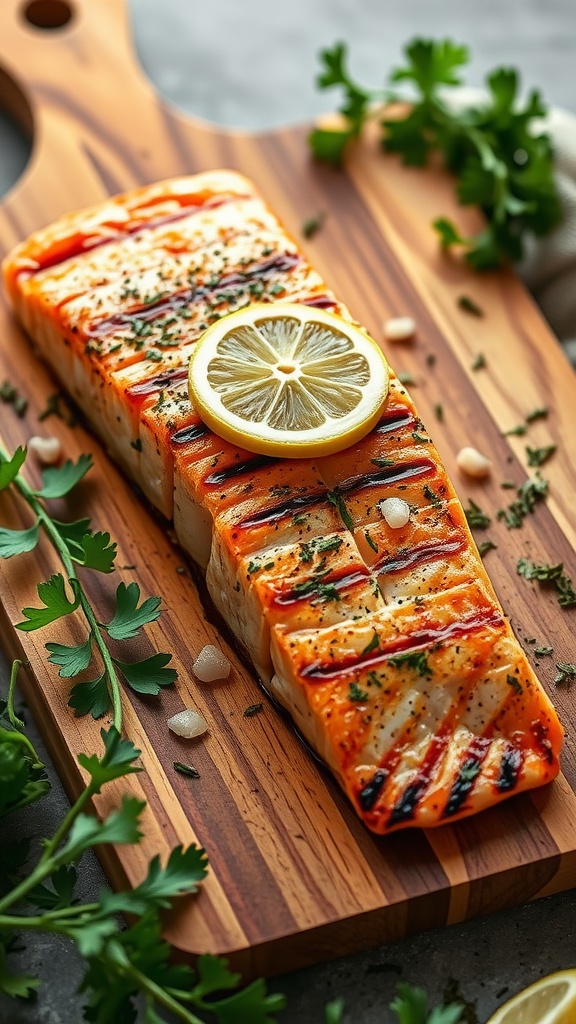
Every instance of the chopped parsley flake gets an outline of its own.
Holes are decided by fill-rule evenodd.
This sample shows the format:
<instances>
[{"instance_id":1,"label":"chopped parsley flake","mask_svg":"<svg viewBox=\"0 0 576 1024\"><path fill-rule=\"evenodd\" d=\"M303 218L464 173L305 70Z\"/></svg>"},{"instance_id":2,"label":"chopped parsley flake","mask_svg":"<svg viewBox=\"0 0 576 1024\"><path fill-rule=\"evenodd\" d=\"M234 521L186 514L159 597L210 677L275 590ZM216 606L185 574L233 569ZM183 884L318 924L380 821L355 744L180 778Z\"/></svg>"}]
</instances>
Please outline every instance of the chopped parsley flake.
<instances>
[{"instance_id":1,"label":"chopped parsley flake","mask_svg":"<svg viewBox=\"0 0 576 1024\"><path fill-rule=\"evenodd\" d=\"M437 507L441 507L441 502L434 490L427 484L423 488L423 494L433 505Z\"/></svg>"},{"instance_id":2,"label":"chopped parsley flake","mask_svg":"<svg viewBox=\"0 0 576 1024\"><path fill-rule=\"evenodd\" d=\"M362 651L362 655L365 655L379 648L380 638L378 633L375 630L372 638L366 646Z\"/></svg>"},{"instance_id":3,"label":"chopped parsley flake","mask_svg":"<svg viewBox=\"0 0 576 1024\"><path fill-rule=\"evenodd\" d=\"M354 530L354 523L346 505L343 497L339 491L336 489L332 491L327 492L327 499L338 511L345 526L352 531Z\"/></svg>"},{"instance_id":4,"label":"chopped parsley flake","mask_svg":"<svg viewBox=\"0 0 576 1024\"><path fill-rule=\"evenodd\" d=\"M526 445L526 453L529 467L538 467L544 464L557 450L557 445L554 444L540 448L532 448Z\"/></svg>"},{"instance_id":5,"label":"chopped parsley flake","mask_svg":"<svg viewBox=\"0 0 576 1024\"><path fill-rule=\"evenodd\" d=\"M537 564L525 558L520 558L517 564L517 574L529 580L535 580L544 585L550 584L554 586L557 592L557 599L560 606L566 608L576 605L576 595L570 578L564 572L563 562L552 565L548 564Z\"/></svg>"},{"instance_id":6,"label":"chopped parsley flake","mask_svg":"<svg viewBox=\"0 0 576 1024\"><path fill-rule=\"evenodd\" d=\"M556 665L557 673L554 678L555 684L560 685L576 679L576 664L572 663L557 663Z\"/></svg>"},{"instance_id":7,"label":"chopped parsley flake","mask_svg":"<svg viewBox=\"0 0 576 1024\"><path fill-rule=\"evenodd\" d=\"M539 419L546 418L548 417L549 411L546 407L537 408L526 414L525 418L527 423L531 423Z\"/></svg>"},{"instance_id":8,"label":"chopped parsley flake","mask_svg":"<svg viewBox=\"0 0 576 1024\"><path fill-rule=\"evenodd\" d=\"M548 481L537 473L535 477L527 480L517 489L517 499L505 509L500 509L497 514L497 518L504 521L508 529L520 528L524 519L528 514L532 513L537 502L544 499L548 492Z\"/></svg>"},{"instance_id":9,"label":"chopped parsley flake","mask_svg":"<svg viewBox=\"0 0 576 1024\"><path fill-rule=\"evenodd\" d=\"M367 529L364 534L367 543L372 550L376 553L378 553L378 546L371 536Z\"/></svg>"},{"instance_id":10,"label":"chopped parsley flake","mask_svg":"<svg viewBox=\"0 0 576 1024\"><path fill-rule=\"evenodd\" d=\"M551 655L553 652L553 647L548 645L539 645L534 648L534 655L537 657L545 657Z\"/></svg>"},{"instance_id":11,"label":"chopped parsley flake","mask_svg":"<svg viewBox=\"0 0 576 1024\"><path fill-rule=\"evenodd\" d=\"M480 556L483 557L489 550L497 549L497 546L492 540L488 539L483 541L478 544L478 548Z\"/></svg>"},{"instance_id":12,"label":"chopped parsley flake","mask_svg":"<svg viewBox=\"0 0 576 1024\"><path fill-rule=\"evenodd\" d=\"M260 713L263 709L263 703L261 702L249 706L244 710L243 715L245 717L252 717Z\"/></svg>"},{"instance_id":13,"label":"chopped parsley flake","mask_svg":"<svg viewBox=\"0 0 576 1024\"><path fill-rule=\"evenodd\" d=\"M350 684L348 697L350 701L357 702L362 702L368 699L369 695L367 691L362 690L356 682L351 682Z\"/></svg>"},{"instance_id":14,"label":"chopped parsley flake","mask_svg":"<svg viewBox=\"0 0 576 1024\"><path fill-rule=\"evenodd\" d=\"M321 211L315 216L309 218L303 222L301 230L304 237L308 239L313 237L319 230L322 226L325 219L325 213Z\"/></svg>"},{"instance_id":15,"label":"chopped parsley flake","mask_svg":"<svg viewBox=\"0 0 576 1024\"><path fill-rule=\"evenodd\" d=\"M369 672L367 677L370 683L374 685L381 689L382 683L379 677L376 672L372 670Z\"/></svg>"},{"instance_id":16,"label":"chopped parsley flake","mask_svg":"<svg viewBox=\"0 0 576 1024\"><path fill-rule=\"evenodd\" d=\"M486 367L487 363L485 357L482 353L478 353L471 367L472 371L477 371Z\"/></svg>"},{"instance_id":17,"label":"chopped parsley flake","mask_svg":"<svg viewBox=\"0 0 576 1024\"><path fill-rule=\"evenodd\" d=\"M196 768L191 765L187 765L183 763L178 761L174 761L173 764L174 769L179 773L188 777L196 779L200 779L200 774Z\"/></svg>"},{"instance_id":18,"label":"chopped parsley flake","mask_svg":"<svg viewBox=\"0 0 576 1024\"><path fill-rule=\"evenodd\" d=\"M399 371L397 374L398 379L401 384L407 386L415 386L416 382L410 373L406 371Z\"/></svg>"},{"instance_id":19,"label":"chopped parsley flake","mask_svg":"<svg viewBox=\"0 0 576 1024\"><path fill-rule=\"evenodd\" d=\"M395 462L393 459L381 457L376 457L378 458L371 459L371 463L375 465L380 468L386 468L394 466Z\"/></svg>"},{"instance_id":20,"label":"chopped parsley flake","mask_svg":"<svg viewBox=\"0 0 576 1024\"><path fill-rule=\"evenodd\" d=\"M427 660L428 654L427 650L426 651L410 652L394 656L389 659L389 663L395 667L400 667L405 666L415 671L421 676L433 676L433 671L429 665Z\"/></svg>"},{"instance_id":21,"label":"chopped parsley flake","mask_svg":"<svg viewBox=\"0 0 576 1024\"><path fill-rule=\"evenodd\" d=\"M434 407L434 411L436 418L439 422L443 422L444 415L443 411L443 407L441 403L437 403Z\"/></svg>"},{"instance_id":22,"label":"chopped parsley flake","mask_svg":"<svg viewBox=\"0 0 576 1024\"><path fill-rule=\"evenodd\" d=\"M466 312L470 313L470 314L480 318L484 315L483 309L470 297L467 295L463 294L458 296L457 303L460 308Z\"/></svg>"},{"instance_id":23,"label":"chopped parsley flake","mask_svg":"<svg viewBox=\"0 0 576 1024\"><path fill-rule=\"evenodd\" d=\"M519 424L508 430L503 432L502 436L522 436L526 434L527 428L525 424Z\"/></svg>"},{"instance_id":24,"label":"chopped parsley flake","mask_svg":"<svg viewBox=\"0 0 576 1024\"><path fill-rule=\"evenodd\" d=\"M515 675L507 674L506 679L508 684L513 688L516 693L521 694L523 693L523 688L519 680Z\"/></svg>"}]
</instances>

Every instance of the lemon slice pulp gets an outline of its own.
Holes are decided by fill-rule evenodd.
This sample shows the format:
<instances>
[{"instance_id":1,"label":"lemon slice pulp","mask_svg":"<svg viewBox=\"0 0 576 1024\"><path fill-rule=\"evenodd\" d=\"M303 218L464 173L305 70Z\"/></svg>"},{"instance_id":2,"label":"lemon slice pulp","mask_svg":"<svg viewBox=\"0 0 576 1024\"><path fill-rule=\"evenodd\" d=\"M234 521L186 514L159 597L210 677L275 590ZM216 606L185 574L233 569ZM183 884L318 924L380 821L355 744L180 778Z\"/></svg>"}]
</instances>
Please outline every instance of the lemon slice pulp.
<instances>
[{"instance_id":1,"label":"lemon slice pulp","mask_svg":"<svg viewBox=\"0 0 576 1024\"><path fill-rule=\"evenodd\" d=\"M197 343L190 362L189 379L190 398L204 421L215 433L251 451L283 457L328 454L344 448L366 435L378 420L388 392L389 374L386 360L377 343L356 326L332 314L297 303L256 304L224 317L209 328Z\"/></svg>"},{"instance_id":2,"label":"lemon slice pulp","mask_svg":"<svg viewBox=\"0 0 576 1024\"><path fill-rule=\"evenodd\" d=\"M572 1024L576 1019L576 970L570 969L557 972L541 979L507 1002L490 1019L488 1024Z\"/></svg>"}]
</instances>

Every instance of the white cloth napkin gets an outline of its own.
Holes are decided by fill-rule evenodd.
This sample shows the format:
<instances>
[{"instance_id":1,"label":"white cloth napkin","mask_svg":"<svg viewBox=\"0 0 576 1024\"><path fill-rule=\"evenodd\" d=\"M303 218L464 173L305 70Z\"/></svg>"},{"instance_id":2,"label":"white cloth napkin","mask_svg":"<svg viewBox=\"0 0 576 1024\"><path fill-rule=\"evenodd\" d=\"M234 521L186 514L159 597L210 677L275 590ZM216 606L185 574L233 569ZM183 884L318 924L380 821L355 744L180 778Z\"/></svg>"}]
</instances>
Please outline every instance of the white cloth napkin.
<instances>
[{"instance_id":1,"label":"white cloth napkin","mask_svg":"<svg viewBox=\"0 0 576 1024\"><path fill-rule=\"evenodd\" d=\"M576 115L562 109L552 108L544 120L537 123L536 127L547 131L551 138L555 154L556 180L563 211L563 220L554 231L542 238L527 238L524 258L516 269L537 302L572 363L576 368ZM464 86L446 92L444 99L458 109L487 100L487 92L482 88Z\"/></svg>"},{"instance_id":2,"label":"white cloth napkin","mask_svg":"<svg viewBox=\"0 0 576 1024\"><path fill-rule=\"evenodd\" d=\"M543 238L529 240L523 261L517 269L545 315L552 328L564 346L568 356L576 367L576 115L564 110L552 109L543 124L551 137L555 153L556 180L564 215L562 221L554 231Z\"/></svg>"}]
</instances>

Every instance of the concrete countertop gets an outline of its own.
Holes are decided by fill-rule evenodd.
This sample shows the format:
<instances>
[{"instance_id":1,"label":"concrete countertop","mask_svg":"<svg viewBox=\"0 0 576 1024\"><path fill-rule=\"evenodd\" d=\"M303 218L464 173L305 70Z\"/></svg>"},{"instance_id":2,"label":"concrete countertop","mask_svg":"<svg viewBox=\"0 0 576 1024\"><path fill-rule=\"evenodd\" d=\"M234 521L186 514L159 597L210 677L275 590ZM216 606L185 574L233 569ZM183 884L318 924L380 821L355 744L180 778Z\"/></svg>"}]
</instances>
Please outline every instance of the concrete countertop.
<instances>
[{"instance_id":1,"label":"concrete countertop","mask_svg":"<svg viewBox=\"0 0 576 1024\"><path fill-rule=\"evenodd\" d=\"M378 84L399 58L401 47L414 34L453 38L470 44L474 52L469 84L480 84L484 72L499 62L520 67L526 87L540 85L547 100L574 109L576 101L573 89L576 43L573 0L483 0L481 4L466 0L399 0L385 4L380 0L296 0L281 6L262 0L224 0L202 6L187 0L131 0L135 40L143 66L162 93L191 113L228 125L261 128L307 120L334 104L335 98L315 92L316 51L342 38L350 43L353 70L365 84ZM502 1000L541 976L559 968L576 965L576 896L571 892L520 908L433 932L406 941L279 978L269 986L288 995L288 1008L279 1016L284 1024L322 1024L324 1003L340 994L346 1000L345 1024L382 1024L393 1019L387 1008L399 979L424 986L438 1000L452 978L471 1005L468 1020L482 1024ZM79 1024L82 1001L74 994L82 973L81 963L67 942L31 935L14 965L41 977L45 982L35 1003L19 1004L0 999L0 1021L6 1024ZM10 822L12 833L48 834L66 806L66 799L51 769L54 788L50 797ZM0 111L0 196L16 180L27 160L27 144ZM103 880L95 858L86 858L82 869L81 898L93 898ZM7 667L0 663L0 677L6 686Z\"/></svg>"}]
</instances>

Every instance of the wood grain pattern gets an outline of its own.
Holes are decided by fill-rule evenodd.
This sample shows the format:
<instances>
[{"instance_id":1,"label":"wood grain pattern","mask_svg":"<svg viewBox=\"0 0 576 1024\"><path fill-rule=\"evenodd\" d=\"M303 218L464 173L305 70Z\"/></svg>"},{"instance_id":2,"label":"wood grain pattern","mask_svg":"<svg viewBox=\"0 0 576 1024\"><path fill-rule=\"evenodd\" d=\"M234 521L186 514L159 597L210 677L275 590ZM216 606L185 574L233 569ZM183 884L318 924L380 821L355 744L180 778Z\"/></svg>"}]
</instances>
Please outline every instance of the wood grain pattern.
<instances>
[{"instance_id":1,"label":"wood grain pattern","mask_svg":"<svg viewBox=\"0 0 576 1024\"><path fill-rule=\"evenodd\" d=\"M26 24L20 0L3 0L0 12L0 100L34 128L34 151L22 180L0 207L0 249L3 253L31 231L69 210L154 179L219 167L236 168L250 177L297 238L303 220L323 208L328 214L323 230L302 246L327 282L377 338L384 318L409 313L418 321L418 340L393 352L394 367L409 371L417 382L416 400L423 419L433 422L435 404L442 401L445 419L432 430L440 452L464 502L470 495L485 508L497 509L508 497L498 482L525 480L524 439L501 436L535 406L550 405L552 415L530 427L529 444L558 443L559 451L546 469L551 496L517 532L495 523L488 534L498 545L485 562L519 636L553 643L557 661L573 660L574 611L561 612L552 594L542 594L515 574L517 557L572 564L576 525L573 495L574 380L566 360L522 286L510 272L473 277L463 265L439 254L429 222L440 213L455 216L465 229L474 227L474 213L455 209L451 182L440 170L410 171L382 153L368 132L342 173L311 163L302 128L256 136L222 131L182 117L159 101L133 57L124 5L118 0L75 0L75 19L64 29L45 33ZM275 973L570 887L576 883L576 780L574 700L571 690L552 687L553 659L542 660L539 673L552 695L568 734L561 778L550 787L453 826L377 838L366 831L331 778L303 748L285 719L267 702L262 714L246 719L242 710L261 698L255 680L207 616L199 594L165 528L133 492L92 435L51 418L46 431L61 437L68 457L92 450L97 464L74 503L74 515L88 514L119 542L118 578L138 581L144 593L160 593L166 610L137 650L173 650L180 677L176 687L149 701L125 695L126 730L142 751L143 773L113 786L94 803L101 813L127 789L149 801L142 847L102 850L102 861L114 884L138 882L154 852L165 856L176 842L201 842L210 856L211 872L196 901L179 906L167 923L167 935L183 956L203 951L226 953L245 974ZM33 603L35 584L55 569L50 549L42 543L36 552L0 564L0 635L7 653L27 658L26 695L71 795L82 783L75 753L97 745L99 724L74 717L67 706L67 688L47 663L41 634L22 635L13 628L24 605ZM36 418L55 385L12 320L4 295L0 296L0 371L31 399L24 421L0 405L0 438L10 450L41 429ZM189 670L195 651L215 637L233 662L232 683L208 688L195 683ZM212 724L208 738L192 746L167 733L165 719L188 703L195 703ZM461 484L454 456L465 440L492 457L495 471L488 484ZM0 505L1 524L15 527L28 522L22 506L4 493ZM115 583L90 578L90 595L104 616ZM487 311L479 320L457 307L457 296L467 292ZM173 772L173 760L194 760L202 779L189 780ZM64 623L49 638L69 643L81 636L79 623ZM475 373L470 368L479 350L486 356L487 369Z\"/></svg>"}]
</instances>

